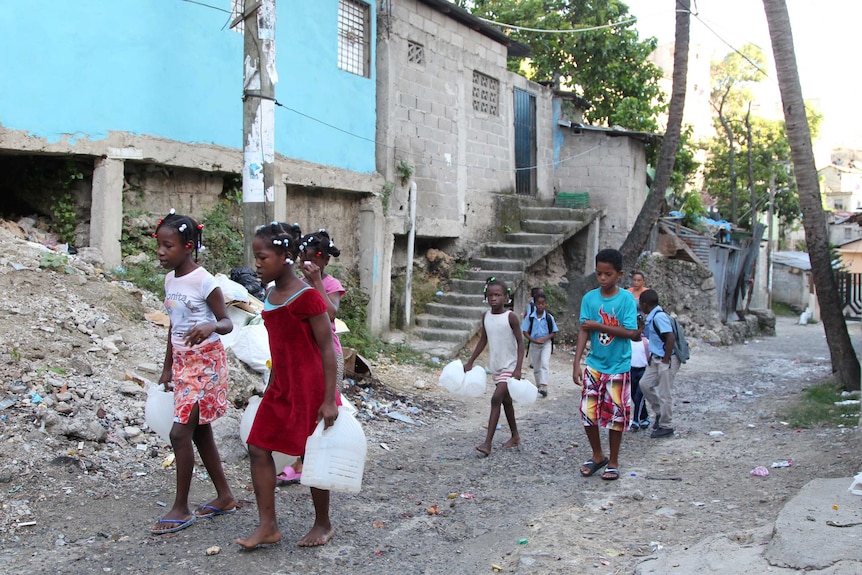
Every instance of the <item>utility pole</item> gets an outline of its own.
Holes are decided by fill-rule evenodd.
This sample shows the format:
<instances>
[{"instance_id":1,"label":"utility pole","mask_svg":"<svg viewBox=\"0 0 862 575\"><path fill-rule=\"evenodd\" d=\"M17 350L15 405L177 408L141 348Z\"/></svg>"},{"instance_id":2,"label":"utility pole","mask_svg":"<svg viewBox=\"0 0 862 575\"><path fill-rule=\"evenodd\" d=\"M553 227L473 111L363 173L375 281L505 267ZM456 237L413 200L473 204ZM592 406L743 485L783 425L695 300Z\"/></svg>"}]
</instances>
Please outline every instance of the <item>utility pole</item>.
<instances>
[{"instance_id":1,"label":"utility pole","mask_svg":"<svg viewBox=\"0 0 862 575\"><path fill-rule=\"evenodd\" d=\"M767 309L772 309L773 269L773 237L775 236L774 223L775 179L775 168L773 167L770 176L769 186L768 223L767 260Z\"/></svg>"},{"instance_id":2,"label":"utility pole","mask_svg":"<svg viewBox=\"0 0 862 575\"><path fill-rule=\"evenodd\" d=\"M276 0L247 0L243 12L231 24L231 28L242 20L244 24L243 124L242 206L244 239L244 260L249 266L254 262L252 243L257 227L274 220L275 162L275 92L274 87L278 79L275 62L275 44Z\"/></svg>"}]
</instances>

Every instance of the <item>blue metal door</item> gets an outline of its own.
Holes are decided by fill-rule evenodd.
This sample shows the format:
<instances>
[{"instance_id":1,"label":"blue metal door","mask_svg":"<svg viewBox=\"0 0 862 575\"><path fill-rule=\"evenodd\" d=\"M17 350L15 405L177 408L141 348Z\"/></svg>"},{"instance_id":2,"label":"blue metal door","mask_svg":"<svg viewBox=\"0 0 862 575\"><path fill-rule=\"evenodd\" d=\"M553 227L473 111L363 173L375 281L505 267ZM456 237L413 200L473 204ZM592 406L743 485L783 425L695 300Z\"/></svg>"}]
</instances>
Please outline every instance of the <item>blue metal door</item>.
<instances>
[{"instance_id":1,"label":"blue metal door","mask_svg":"<svg viewBox=\"0 0 862 575\"><path fill-rule=\"evenodd\" d=\"M536 159L537 155L536 132L536 99L534 95L519 89L514 89L514 121L515 143L516 183L516 193L520 195L533 195L536 191Z\"/></svg>"}]
</instances>

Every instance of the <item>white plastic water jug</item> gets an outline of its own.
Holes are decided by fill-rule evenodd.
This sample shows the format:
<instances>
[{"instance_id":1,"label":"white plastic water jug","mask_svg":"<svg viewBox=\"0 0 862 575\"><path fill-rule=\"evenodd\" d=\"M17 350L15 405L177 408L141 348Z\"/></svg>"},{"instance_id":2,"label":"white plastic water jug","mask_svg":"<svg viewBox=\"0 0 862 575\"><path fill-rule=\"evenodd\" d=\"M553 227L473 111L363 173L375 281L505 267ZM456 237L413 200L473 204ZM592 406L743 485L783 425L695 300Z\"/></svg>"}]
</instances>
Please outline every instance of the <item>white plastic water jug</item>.
<instances>
[{"instance_id":1,"label":"white plastic water jug","mask_svg":"<svg viewBox=\"0 0 862 575\"><path fill-rule=\"evenodd\" d=\"M456 359L445 366L441 371L439 379L439 384L452 394L459 394L462 390L464 382L465 374L462 362Z\"/></svg>"},{"instance_id":2,"label":"white plastic water jug","mask_svg":"<svg viewBox=\"0 0 862 575\"><path fill-rule=\"evenodd\" d=\"M532 403L536 401L538 393L538 388L529 381L525 379L518 380L510 377L507 381L507 385L508 391L513 401L524 404Z\"/></svg>"},{"instance_id":3,"label":"white plastic water jug","mask_svg":"<svg viewBox=\"0 0 862 575\"><path fill-rule=\"evenodd\" d=\"M153 430L165 443L170 443L170 432L172 428L174 420L174 399L173 392L165 391L163 385L155 385L151 383L147 386L147 400L145 406L145 420L149 428Z\"/></svg>"},{"instance_id":4,"label":"white plastic water jug","mask_svg":"<svg viewBox=\"0 0 862 575\"><path fill-rule=\"evenodd\" d=\"M485 368L480 366L475 366L465 374L463 387L460 394L470 397L481 397L485 391L487 378Z\"/></svg>"},{"instance_id":5,"label":"white plastic water jug","mask_svg":"<svg viewBox=\"0 0 862 575\"><path fill-rule=\"evenodd\" d=\"M243 443L247 449L247 441L262 398L254 394L249 400L240 422L240 436ZM278 452L272 452L273 459L275 464L276 472L279 473L287 466L292 464L297 457Z\"/></svg>"},{"instance_id":6,"label":"white plastic water jug","mask_svg":"<svg viewBox=\"0 0 862 575\"><path fill-rule=\"evenodd\" d=\"M361 426L343 405L339 410L339 414L333 425L324 431L324 421L319 422L316 429L307 441L301 481L302 485L339 492L356 493L360 492L367 450L366 438Z\"/></svg>"}]
</instances>

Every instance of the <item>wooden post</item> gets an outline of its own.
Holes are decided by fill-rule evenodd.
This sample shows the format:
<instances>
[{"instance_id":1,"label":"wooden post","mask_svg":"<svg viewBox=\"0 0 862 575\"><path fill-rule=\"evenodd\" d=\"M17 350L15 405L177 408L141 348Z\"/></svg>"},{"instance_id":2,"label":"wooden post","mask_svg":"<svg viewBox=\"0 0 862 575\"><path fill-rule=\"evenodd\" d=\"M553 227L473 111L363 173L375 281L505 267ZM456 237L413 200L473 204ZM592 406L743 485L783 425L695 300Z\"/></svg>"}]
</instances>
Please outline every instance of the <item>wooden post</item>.
<instances>
[{"instance_id":1,"label":"wooden post","mask_svg":"<svg viewBox=\"0 0 862 575\"><path fill-rule=\"evenodd\" d=\"M243 144L242 200L243 206L244 260L250 267L253 263L252 242L256 228L274 219L275 163L274 135L275 131L275 93L274 86L278 79L275 64L276 0L260 0L248 4L241 17L244 21Z\"/></svg>"},{"instance_id":2,"label":"wooden post","mask_svg":"<svg viewBox=\"0 0 862 575\"><path fill-rule=\"evenodd\" d=\"M767 243L767 309L771 309L772 303L773 275L773 263L772 259L773 247L773 237L775 236L774 221L775 181L775 173L774 166L770 174L769 189L769 199L767 221L769 232Z\"/></svg>"}]
</instances>

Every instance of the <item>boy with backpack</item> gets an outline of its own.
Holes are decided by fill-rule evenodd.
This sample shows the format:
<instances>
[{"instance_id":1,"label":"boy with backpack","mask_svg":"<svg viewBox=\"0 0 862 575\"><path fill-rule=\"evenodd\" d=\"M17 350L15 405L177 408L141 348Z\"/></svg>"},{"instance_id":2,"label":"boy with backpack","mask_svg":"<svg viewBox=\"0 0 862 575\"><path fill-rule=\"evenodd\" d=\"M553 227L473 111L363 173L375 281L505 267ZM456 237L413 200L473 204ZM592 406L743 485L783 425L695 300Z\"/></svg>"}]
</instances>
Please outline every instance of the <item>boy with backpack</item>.
<instances>
[{"instance_id":1,"label":"boy with backpack","mask_svg":"<svg viewBox=\"0 0 862 575\"><path fill-rule=\"evenodd\" d=\"M547 384L549 373L550 356L553 349L553 338L559 330L554 318L547 310L547 300L543 291L533 294L531 311L524 319L521 326L524 336L528 340L527 344L538 390L542 397L547 397Z\"/></svg>"},{"instance_id":2,"label":"boy with backpack","mask_svg":"<svg viewBox=\"0 0 862 575\"><path fill-rule=\"evenodd\" d=\"M658 294L651 288L640 294L639 303L642 312L646 315L644 331L648 338L650 355L646 369L640 383L641 390L649 403L655 419L650 437L655 438L668 437L674 434L672 423L672 394L674 378L682 362L688 359L688 351L676 322L658 304Z\"/></svg>"}]
</instances>

